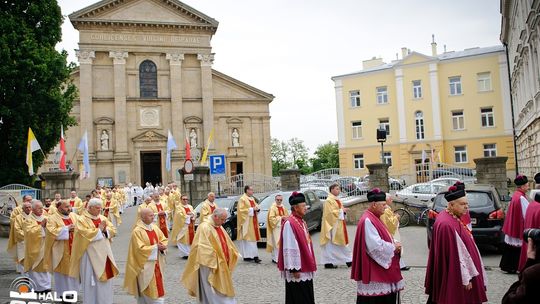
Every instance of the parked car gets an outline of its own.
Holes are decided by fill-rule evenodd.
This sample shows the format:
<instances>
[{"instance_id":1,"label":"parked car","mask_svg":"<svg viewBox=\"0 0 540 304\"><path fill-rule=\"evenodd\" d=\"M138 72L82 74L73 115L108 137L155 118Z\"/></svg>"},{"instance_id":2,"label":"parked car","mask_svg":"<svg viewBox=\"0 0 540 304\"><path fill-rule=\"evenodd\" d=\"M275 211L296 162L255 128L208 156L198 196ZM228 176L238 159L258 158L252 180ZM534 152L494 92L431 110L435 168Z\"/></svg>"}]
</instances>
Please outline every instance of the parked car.
<instances>
[{"instance_id":1,"label":"parked car","mask_svg":"<svg viewBox=\"0 0 540 304\"><path fill-rule=\"evenodd\" d=\"M222 225L226 232L228 233L232 240L236 240L237 224L237 214L236 216L237 203L240 196L230 196L232 197L216 198L214 202L219 208L225 208L228 212L228 217L225 223ZM195 207L194 211L198 218L195 221L195 229L197 228L200 222L200 211L202 207L202 202Z\"/></svg>"},{"instance_id":2,"label":"parked car","mask_svg":"<svg viewBox=\"0 0 540 304\"><path fill-rule=\"evenodd\" d=\"M449 187L453 185L457 182L462 182L459 178L451 177L444 177L442 178L438 178L431 181L430 181L431 183L444 184L448 186Z\"/></svg>"},{"instance_id":3,"label":"parked car","mask_svg":"<svg viewBox=\"0 0 540 304\"><path fill-rule=\"evenodd\" d=\"M313 190L302 190L297 191L303 193L306 198L306 202L308 209L304 219L306 221L309 231L315 230L320 228L322 217L323 204L322 202ZM263 199L259 205L261 210L258 214L258 219L261 237L261 242L266 242L267 228L267 215L270 207L278 193L283 196L283 205L290 212L291 208L288 202L290 197L294 191L289 191L285 192L280 192L272 194Z\"/></svg>"},{"instance_id":4,"label":"parked car","mask_svg":"<svg viewBox=\"0 0 540 304\"><path fill-rule=\"evenodd\" d=\"M495 246L499 248L503 243L504 239L504 235L501 230L504 222L505 213L498 193L492 185L474 184L465 184L466 194L469 205L469 211L471 220L473 236L477 244L486 244ZM438 214L446 209L448 203L444 197L447 191L438 194L433 200L433 204L428 214L427 231L427 236L428 248L431 242L432 236L433 225Z\"/></svg>"},{"instance_id":5,"label":"parked car","mask_svg":"<svg viewBox=\"0 0 540 304\"><path fill-rule=\"evenodd\" d=\"M396 192L395 196L398 198L407 199L411 201L416 201L414 200L420 201L424 203L428 202L440 192L446 190L447 190L448 186L444 184L432 183L420 183L418 184L414 184Z\"/></svg>"}]
</instances>

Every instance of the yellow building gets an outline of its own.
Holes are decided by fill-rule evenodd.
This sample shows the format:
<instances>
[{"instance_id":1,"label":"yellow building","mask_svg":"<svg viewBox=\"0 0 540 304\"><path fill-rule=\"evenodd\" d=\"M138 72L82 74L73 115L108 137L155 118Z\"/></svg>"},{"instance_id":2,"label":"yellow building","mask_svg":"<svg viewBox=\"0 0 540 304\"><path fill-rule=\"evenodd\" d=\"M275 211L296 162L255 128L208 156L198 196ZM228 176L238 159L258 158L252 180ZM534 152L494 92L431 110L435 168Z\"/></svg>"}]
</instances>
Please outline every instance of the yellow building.
<instances>
[{"instance_id":1,"label":"yellow building","mask_svg":"<svg viewBox=\"0 0 540 304\"><path fill-rule=\"evenodd\" d=\"M474 159L486 156L508 156L508 177L515 174L514 152L512 136L512 125L506 55L502 46L468 49L461 51L437 54L437 45L432 42L432 56L425 55L402 48L402 58L385 64L379 57L363 62L363 71L331 77L335 84L340 168L357 176L368 174L366 164L381 162L381 147L376 138L376 131L381 125L387 130L388 136L384 148L384 160L391 165L389 175L403 179L409 184L421 181L419 171L429 163L443 163L447 166L475 168Z\"/></svg>"}]
</instances>

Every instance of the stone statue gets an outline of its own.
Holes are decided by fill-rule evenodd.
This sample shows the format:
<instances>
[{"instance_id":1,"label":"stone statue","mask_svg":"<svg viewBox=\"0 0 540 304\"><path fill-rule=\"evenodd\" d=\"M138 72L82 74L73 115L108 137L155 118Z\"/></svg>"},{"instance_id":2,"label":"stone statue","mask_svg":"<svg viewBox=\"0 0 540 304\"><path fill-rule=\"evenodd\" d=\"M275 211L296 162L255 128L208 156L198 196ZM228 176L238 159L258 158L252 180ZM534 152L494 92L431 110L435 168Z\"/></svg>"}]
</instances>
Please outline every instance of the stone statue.
<instances>
[{"instance_id":1,"label":"stone statue","mask_svg":"<svg viewBox=\"0 0 540 304\"><path fill-rule=\"evenodd\" d=\"M234 128L232 134L231 133L232 141L232 146L234 147L238 147L240 146L239 139L239 133L237 128Z\"/></svg>"},{"instance_id":2,"label":"stone statue","mask_svg":"<svg viewBox=\"0 0 540 304\"><path fill-rule=\"evenodd\" d=\"M190 140L190 144L191 148L196 148L197 146L197 134L194 128L192 128L189 135Z\"/></svg>"},{"instance_id":3,"label":"stone statue","mask_svg":"<svg viewBox=\"0 0 540 304\"><path fill-rule=\"evenodd\" d=\"M100 138L101 146L101 150L109 150L109 136L107 131L105 130L103 130L101 135Z\"/></svg>"}]
</instances>

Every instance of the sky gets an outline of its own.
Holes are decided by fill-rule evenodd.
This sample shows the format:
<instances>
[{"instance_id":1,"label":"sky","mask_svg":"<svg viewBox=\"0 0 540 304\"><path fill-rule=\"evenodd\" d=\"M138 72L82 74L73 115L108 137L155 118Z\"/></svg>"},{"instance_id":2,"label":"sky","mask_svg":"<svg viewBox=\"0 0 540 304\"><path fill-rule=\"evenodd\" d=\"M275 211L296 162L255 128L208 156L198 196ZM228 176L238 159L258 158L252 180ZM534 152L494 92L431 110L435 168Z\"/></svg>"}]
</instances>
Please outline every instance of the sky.
<instances>
[{"instance_id":1,"label":"sky","mask_svg":"<svg viewBox=\"0 0 540 304\"><path fill-rule=\"evenodd\" d=\"M376 56L387 62L394 61L402 46L430 56L432 33L438 45L438 49L441 53L445 44L448 51L458 51L466 48L499 45L500 23L499 0L400 0L184 0L188 5L219 21L219 27L212 40L213 50L216 54L213 68L276 96L270 105L271 125L271 136L281 140L286 140L296 137L304 141L312 155L318 145L337 140L337 129L334 84L330 77L361 70L363 61ZM68 51L70 61L77 61L74 50L78 48L78 34L66 16L98 1L96 0L57 0L66 19L62 27L63 39L56 48Z\"/></svg>"}]
</instances>

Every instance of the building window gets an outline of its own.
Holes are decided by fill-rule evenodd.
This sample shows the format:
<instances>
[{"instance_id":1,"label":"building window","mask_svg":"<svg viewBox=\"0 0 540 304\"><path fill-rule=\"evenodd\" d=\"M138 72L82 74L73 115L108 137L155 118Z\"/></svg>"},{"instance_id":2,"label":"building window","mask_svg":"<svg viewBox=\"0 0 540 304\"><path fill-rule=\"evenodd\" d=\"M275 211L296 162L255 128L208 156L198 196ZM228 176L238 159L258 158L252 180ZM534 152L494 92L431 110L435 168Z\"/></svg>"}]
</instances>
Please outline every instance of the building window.
<instances>
[{"instance_id":1,"label":"building window","mask_svg":"<svg viewBox=\"0 0 540 304\"><path fill-rule=\"evenodd\" d=\"M496 144L484 144L483 147L484 153L484 157L493 157L497 156L497 151Z\"/></svg>"},{"instance_id":2,"label":"building window","mask_svg":"<svg viewBox=\"0 0 540 304\"><path fill-rule=\"evenodd\" d=\"M480 92L491 91L491 76L490 72L486 72L482 73L478 73L477 76L478 91Z\"/></svg>"},{"instance_id":3,"label":"building window","mask_svg":"<svg viewBox=\"0 0 540 304\"><path fill-rule=\"evenodd\" d=\"M385 118L386 119L379 119L379 128L384 128L386 131L386 135L389 136L390 136L390 130L389 119Z\"/></svg>"},{"instance_id":4,"label":"building window","mask_svg":"<svg viewBox=\"0 0 540 304\"><path fill-rule=\"evenodd\" d=\"M491 107L489 108L482 108L481 111L481 121L482 127L493 127L494 125L494 121L493 108Z\"/></svg>"},{"instance_id":5,"label":"building window","mask_svg":"<svg viewBox=\"0 0 540 304\"><path fill-rule=\"evenodd\" d=\"M157 85L157 68L154 62L146 60L141 63L139 68L140 88L140 98L157 98L157 92L158 94Z\"/></svg>"},{"instance_id":6,"label":"building window","mask_svg":"<svg viewBox=\"0 0 540 304\"><path fill-rule=\"evenodd\" d=\"M355 91L351 91L349 92L350 100L351 107L360 107L361 103L360 102L360 91L356 90Z\"/></svg>"},{"instance_id":7,"label":"building window","mask_svg":"<svg viewBox=\"0 0 540 304\"><path fill-rule=\"evenodd\" d=\"M360 121L353 121L352 124L352 138L354 139L358 139L362 138L362 122Z\"/></svg>"},{"instance_id":8,"label":"building window","mask_svg":"<svg viewBox=\"0 0 540 304\"><path fill-rule=\"evenodd\" d=\"M425 138L424 125L423 112L421 111L417 111L415 114L416 135L416 139L419 140L423 139Z\"/></svg>"},{"instance_id":9,"label":"building window","mask_svg":"<svg viewBox=\"0 0 540 304\"><path fill-rule=\"evenodd\" d=\"M452 112L452 116L453 130L464 130L464 117L463 110L458 110L460 111L454 111Z\"/></svg>"},{"instance_id":10,"label":"building window","mask_svg":"<svg viewBox=\"0 0 540 304\"><path fill-rule=\"evenodd\" d=\"M383 155L384 163L390 165L388 166L392 166L392 157L391 152L383 152Z\"/></svg>"},{"instance_id":11,"label":"building window","mask_svg":"<svg viewBox=\"0 0 540 304\"><path fill-rule=\"evenodd\" d=\"M421 80L416 80L412 82L413 86L413 98L416 99L422 98L422 91Z\"/></svg>"},{"instance_id":12,"label":"building window","mask_svg":"<svg viewBox=\"0 0 540 304\"><path fill-rule=\"evenodd\" d=\"M449 80L450 91L450 95L461 95L462 93L461 77L460 76L456 76L454 77L450 77Z\"/></svg>"},{"instance_id":13,"label":"building window","mask_svg":"<svg viewBox=\"0 0 540 304\"><path fill-rule=\"evenodd\" d=\"M353 155L354 169L363 169L364 167L364 158L363 154L355 154Z\"/></svg>"},{"instance_id":14,"label":"building window","mask_svg":"<svg viewBox=\"0 0 540 304\"><path fill-rule=\"evenodd\" d=\"M455 163L467 163L467 153L466 146L456 146L454 147Z\"/></svg>"},{"instance_id":15,"label":"building window","mask_svg":"<svg viewBox=\"0 0 540 304\"><path fill-rule=\"evenodd\" d=\"M382 87L377 87L377 104L387 104L388 102L388 91L386 86Z\"/></svg>"}]
</instances>

